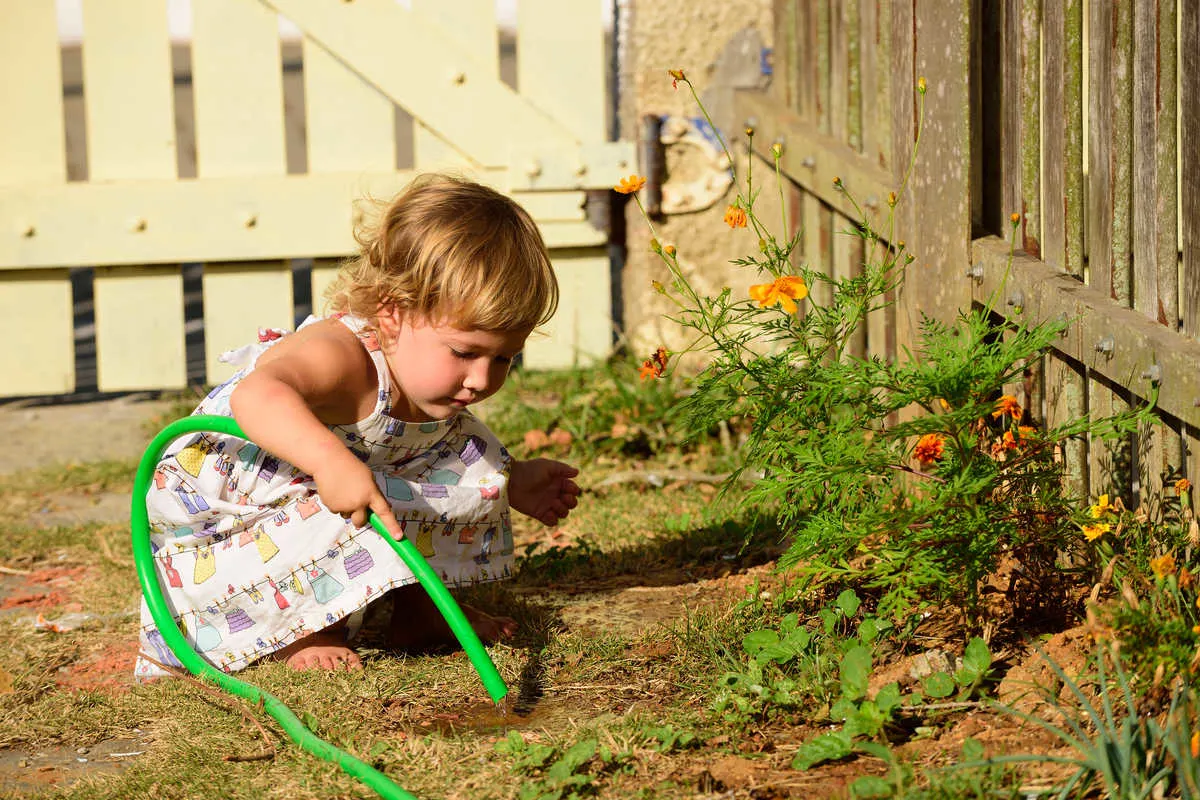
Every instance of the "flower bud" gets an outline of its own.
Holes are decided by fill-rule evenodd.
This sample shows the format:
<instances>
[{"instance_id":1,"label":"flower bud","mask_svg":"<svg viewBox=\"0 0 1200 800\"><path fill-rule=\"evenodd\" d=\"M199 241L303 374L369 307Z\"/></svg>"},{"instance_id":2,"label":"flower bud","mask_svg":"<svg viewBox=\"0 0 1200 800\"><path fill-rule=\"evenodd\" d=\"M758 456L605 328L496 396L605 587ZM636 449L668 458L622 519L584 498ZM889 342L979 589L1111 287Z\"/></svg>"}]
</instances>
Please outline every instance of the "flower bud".
<instances>
[{"instance_id":1,"label":"flower bud","mask_svg":"<svg viewBox=\"0 0 1200 800\"><path fill-rule=\"evenodd\" d=\"M668 244L663 247L663 252L668 256L674 258L677 252L675 246Z\"/></svg>"},{"instance_id":2,"label":"flower bud","mask_svg":"<svg viewBox=\"0 0 1200 800\"><path fill-rule=\"evenodd\" d=\"M897 205L898 199L896 194L894 191L889 193L887 200L889 207L893 208Z\"/></svg>"},{"instance_id":3,"label":"flower bud","mask_svg":"<svg viewBox=\"0 0 1200 800\"><path fill-rule=\"evenodd\" d=\"M755 131L752 126L747 126L744 130L745 134L748 138L753 138Z\"/></svg>"},{"instance_id":4,"label":"flower bud","mask_svg":"<svg viewBox=\"0 0 1200 800\"><path fill-rule=\"evenodd\" d=\"M665 294L666 290L663 284L656 280L652 280L651 284L654 291L660 294Z\"/></svg>"},{"instance_id":5,"label":"flower bud","mask_svg":"<svg viewBox=\"0 0 1200 800\"><path fill-rule=\"evenodd\" d=\"M662 246L656 238L652 238L650 241L650 249L656 253L661 254L662 250Z\"/></svg>"},{"instance_id":6,"label":"flower bud","mask_svg":"<svg viewBox=\"0 0 1200 800\"><path fill-rule=\"evenodd\" d=\"M840 190L844 189L842 179L838 176L833 177L833 185L836 189Z\"/></svg>"},{"instance_id":7,"label":"flower bud","mask_svg":"<svg viewBox=\"0 0 1200 800\"><path fill-rule=\"evenodd\" d=\"M768 242L763 238L758 239L758 245L760 252L765 254L768 249Z\"/></svg>"},{"instance_id":8,"label":"flower bud","mask_svg":"<svg viewBox=\"0 0 1200 800\"><path fill-rule=\"evenodd\" d=\"M926 94L927 89L927 85L925 77L918 77L917 86L917 91L922 95Z\"/></svg>"},{"instance_id":9,"label":"flower bud","mask_svg":"<svg viewBox=\"0 0 1200 800\"><path fill-rule=\"evenodd\" d=\"M778 159L782 156L783 150L783 146L781 142L777 141L772 144L771 149L774 158Z\"/></svg>"},{"instance_id":10,"label":"flower bud","mask_svg":"<svg viewBox=\"0 0 1200 800\"><path fill-rule=\"evenodd\" d=\"M1010 215L1010 221L1013 226L1017 226L1020 222L1020 214L1015 212Z\"/></svg>"}]
</instances>

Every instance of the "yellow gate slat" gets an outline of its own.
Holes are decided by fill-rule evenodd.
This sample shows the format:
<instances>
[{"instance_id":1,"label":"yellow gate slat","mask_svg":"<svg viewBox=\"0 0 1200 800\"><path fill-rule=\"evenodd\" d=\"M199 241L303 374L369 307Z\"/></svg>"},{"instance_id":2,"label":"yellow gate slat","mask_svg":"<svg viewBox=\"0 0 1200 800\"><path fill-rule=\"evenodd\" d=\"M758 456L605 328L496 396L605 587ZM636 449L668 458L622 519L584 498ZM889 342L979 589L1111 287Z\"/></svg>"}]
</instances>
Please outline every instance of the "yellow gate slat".
<instances>
[{"instance_id":1,"label":"yellow gate slat","mask_svg":"<svg viewBox=\"0 0 1200 800\"><path fill-rule=\"evenodd\" d=\"M55 6L51 3L31 3L26 0L0 0L0 75L21 76L0 81L0 179L0 188L25 182L62 183L67 179L59 49ZM72 300L68 269L49 270L0 272L0 340L11 344L0 349L0 396L69 392L75 389ZM36 220L18 215L2 217L6 228L2 234L29 243L39 236ZM29 343L19 347L10 345L16 342Z\"/></svg>"},{"instance_id":2,"label":"yellow gate slat","mask_svg":"<svg viewBox=\"0 0 1200 800\"><path fill-rule=\"evenodd\" d=\"M522 0L518 5L518 60L517 83L522 95L535 105L553 114L581 143L599 142L605 140L604 112L603 41L595 4L587 0ZM605 249L580 247L556 248L549 236L547 242L560 285L560 304L556 316L544 328L545 338L531 337L523 361L532 368L554 368L590 363L610 354L613 338L610 261Z\"/></svg>"},{"instance_id":3,"label":"yellow gate slat","mask_svg":"<svg viewBox=\"0 0 1200 800\"><path fill-rule=\"evenodd\" d=\"M412 0L412 10L426 14L432 20L442 25L446 35L452 37L459 46L478 54L480 67L490 78L499 79L498 39L495 6L493 0ZM414 120L414 164L421 171L472 166L470 158L417 120ZM458 110L461 115L472 119L474 124L486 128L490 122L473 107L465 106Z\"/></svg>"},{"instance_id":4,"label":"yellow gate slat","mask_svg":"<svg viewBox=\"0 0 1200 800\"><path fill-rule=\"evenodd\" d=\"M394 170L396 166L396 139L395 108L393 102L350 70L325 49L306 38L303 43L308 159L308 171L313 174L337 172L375 174ZM324 294L337 272L339 259L316 258L311 271L311 290L313 313L319 315L324 311ZM353 207L348 203L344 208L344 226L349 229L356 224Z\"/></svg>"},{"instance_id":5,"label":"yellow gate slat","mask_svg":"<svg viewBox=\"0 0 1200 800\"><path fill-rule=\"evenodd\" d=\"M277 16L264 6L239 0L207 0L193 4L192 67L196 124L197 172L200 179L253 175L282 175L286 173L281 56ZM258 327L293 327L292 271L290 261L269 261L208 263L204 266L203 285L206 377L209 384L227 379L236 369L219 361L220 354L253 340ZM230 235L255 237L260 221L280 212L279 208L247 206L230 210Z\"/></svg>"},{"instance_id":6,"label":"yellow gate slat","mask_svg":"<svg viewBox=\"0 0 1200 800\"><path fill-rule=\"evenodd\" d=\"M89 172L92 181L127 179L174 179L177 170L171 70L166 6L158 0L83 0L83 60ZM95 304L98 386L102 391L184 387L186 380L182 279L178 267L98 268L95 273ZM122 234L132 241L155 225L154 208L144 208L124 221Z\"/></svg>"},{"instance_id":7,"label":"yellow gate slat","mask_svg":"<svg viewBox=\"0 0 1200 800\"><path fill-rule=\"evenodd\" d=\"M601 248L564 248L550 251L559 282L560 300L557 312L552 320L528 338L523 356L523 365L536 369L564 368L594 363L608 356L612 347L610 263L606 251Z\"/></svg>"},{"instance_id":8,"label":"yellow gate slat","mask_svg":"<svg viewBox=\"0 0 1200 800\"><path fill-rule=\"evenodd\" d=\"M517 85L522 95L554 117L581 142L597 142L606 139L604 101L605 97L603 36L595 0L521 0L518 4L518 60Z\"/></svg>"},{"instance_id":9,"label":"yellow gate slat","mask_svg":"<svg viewBox=\"0 0 1200 800\"><path fill-rule=\"evenodd\" d=\"M576 140L569 130L497 79L479 55L457 46L456 40L426 16L390 0L358 0L352 3L332 3L327 0L260 0L292 20L305 35L332 52L381 91L480 164L495 167L508 166L511 141L570 145ZM473 115L460 114L463 108L475 109ZM490 121L487 126L476 125L477 118Z\"/></svg>"}]
</instances>

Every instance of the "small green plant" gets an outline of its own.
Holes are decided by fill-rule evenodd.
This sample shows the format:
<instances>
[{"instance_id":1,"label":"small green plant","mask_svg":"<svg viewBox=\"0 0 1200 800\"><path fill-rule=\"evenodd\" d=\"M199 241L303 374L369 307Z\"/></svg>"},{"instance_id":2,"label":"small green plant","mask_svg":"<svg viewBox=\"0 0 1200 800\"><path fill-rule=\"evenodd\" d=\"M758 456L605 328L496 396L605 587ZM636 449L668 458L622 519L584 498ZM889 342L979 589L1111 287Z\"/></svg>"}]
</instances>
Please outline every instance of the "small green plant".
<instances>
[{"instance_id":1,"label":"small green plant","mask_svg":"<svg viewBox=\"0 0 1200 800\"><path fill-rule=\"evenodd\" d=\"M595 794L597 787L595 781L602 774L619 770L630 761L631 755L626 752L615 752L599 743L595 737L586 737L565 748L526 740L518 731L510 731L508 736L495 744L494 750L513 759L513 769L529 778L518 791L519 800L569 800Z\"/></svg>"},{"instance_id":2,"label":"small green plant","mask_svg":"<svg viewBox=\"0 0 1200 800\"><path fill-rule=\"evenodd\" d=\"M974 764L1037 763L1058 763L1075 767L1075 771L1057 791L1058 798L1088 797L1097 785L1104 797L1120 800L1142 800L1166 789L1177 768L1167 741L1174 741L1176 749L1180 753L1178 737L1169 735L1179 720L1163 723L1141 712L1129 677L1116 651L1111 659L1111 672L1105 652L1098 650L1094 660L1096 672L1094 686L1089 687L1067 674L1060 665L1043 655L1043 659L1073 699L1065 704L1054 691L1039 686L1045 700L1057 714L1061 722L1047 721L1038 716L1003 705L997 706L1004 712L1045 730L1074 752L1067 757L1041 754L999 756Z\"/></svg>"}]
</instances>

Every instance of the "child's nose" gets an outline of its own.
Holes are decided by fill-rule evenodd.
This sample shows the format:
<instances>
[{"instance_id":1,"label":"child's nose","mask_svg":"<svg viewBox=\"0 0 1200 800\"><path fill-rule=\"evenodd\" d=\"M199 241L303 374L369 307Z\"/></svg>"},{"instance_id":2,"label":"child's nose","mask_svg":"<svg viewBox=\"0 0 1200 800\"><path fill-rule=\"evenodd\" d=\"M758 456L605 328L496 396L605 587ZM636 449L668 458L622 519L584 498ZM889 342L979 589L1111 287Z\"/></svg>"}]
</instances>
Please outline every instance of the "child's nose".
<instances>
[{"instance_id":1,"label":"child's nose","mask_svg":"<svg viewBox=\"0 0 1200 800\"><path fill-rule=\"evenodd\" d=\"M468 370L463 382L464 387L476 393L481 393L485 391L489 388L490 378L490 362L486 359L478 359L473 362Z\"/></svg>"}]
</instances>

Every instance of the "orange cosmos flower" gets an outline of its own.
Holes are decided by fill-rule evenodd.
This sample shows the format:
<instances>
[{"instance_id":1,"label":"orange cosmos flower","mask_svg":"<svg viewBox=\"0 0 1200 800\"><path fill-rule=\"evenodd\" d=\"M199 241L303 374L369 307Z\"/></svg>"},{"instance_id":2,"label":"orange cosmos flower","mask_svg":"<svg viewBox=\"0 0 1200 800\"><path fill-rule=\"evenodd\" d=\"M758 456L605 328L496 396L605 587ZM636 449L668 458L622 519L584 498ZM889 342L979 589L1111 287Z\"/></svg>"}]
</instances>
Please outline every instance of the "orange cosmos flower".
<instances>
[{"instance_id":1,"label":"orange cosmos flower","mask_svg":"<svg viewBox=\"0 0 1200 800\"><path fill-rule=\"evenodd\" d=\"M729 227L734 229L744 227L746 227L747 221L747 215L745 210L736 205L730 205L724 215L724 221Z\"/></svg>"},{"instance_id":2,"label":"orange cosmos flower","mask_svg":"<svg viewBox=\"0 0 1200 800\"><path fill-rule=\"evenodd\" d=\"M1193 758L1200 758L1200 731L1197 731L1192 734L1190 741L1190 750Z\"/></svg>"},{"instance_id":3,"label":"orange cosmos flower","mask_svg":"<svg viewBox=\"0 0 1200 800\"><path fill-rule=\"evenodd\" d=\"M914 457L923 464L929 463L942 459L944 452L944 437L938 433L931 433L923 436L919 439L914 449Z\"/></svg>"},{"instance_id":4,"label":"orange cosmos flower","mask_svg":"<svg viewBox=\"0 0 1200 800\"><path fill-rule=\"evenodd\" d=\"M789 314L796 313L798 307L794 301L804 299L808 293L808 289L803 279L797 276L782 276L770 283L753 285L748 290L749 296L764 308L778 304Z\"/></svg>"},{"instance_id":5,"label":"orange cosmos flower","mask_svg":"<svg viewBox=\"0 0 1200 800\"><path fill-rule=\"evenodd\" d=\"M665 347L660 346L651 357L642 362L639 368L639 378L644 380L648 378L658 378L664 375L668 360L669 354Z\"/></svg>"},{"instance_id":6,"label":"orange cosmos flower","mask_svg":"<svg viewBox=\"0 0 1200 800\"><path fill-rule=\"evenodd\" d=\"M635 174L621 179L619 183L612 188L619 193L626 194L632 194L641 190L646 182L646 178Z\"/></svg>"},{"instance_id":7,"label":"orange cosmos flower","mask_svg":"<svg viewBox=\"0 0 1200 800\"><path fill-rule=\"evenodd\" d=\"M1010 395L1003 395L997 402L997 408L992 413L992 418L998 418L1004 416L1008 416L1015 420L1019 420L1022 415L1022 410L1014 397Z\"/></svg>"},{"instance_id":8,"label":"orange cosmos flower","mask_svg":"<svg viewBox=\"0 0 1200 800\"><path fill-rule=\"evenodd\" d=\"M1188 491L1191 487L1191 482L1186 478L1182 478L1175 482L1174 486L1178 494L1182 494Z\"/></svg>"}]
</instances>

